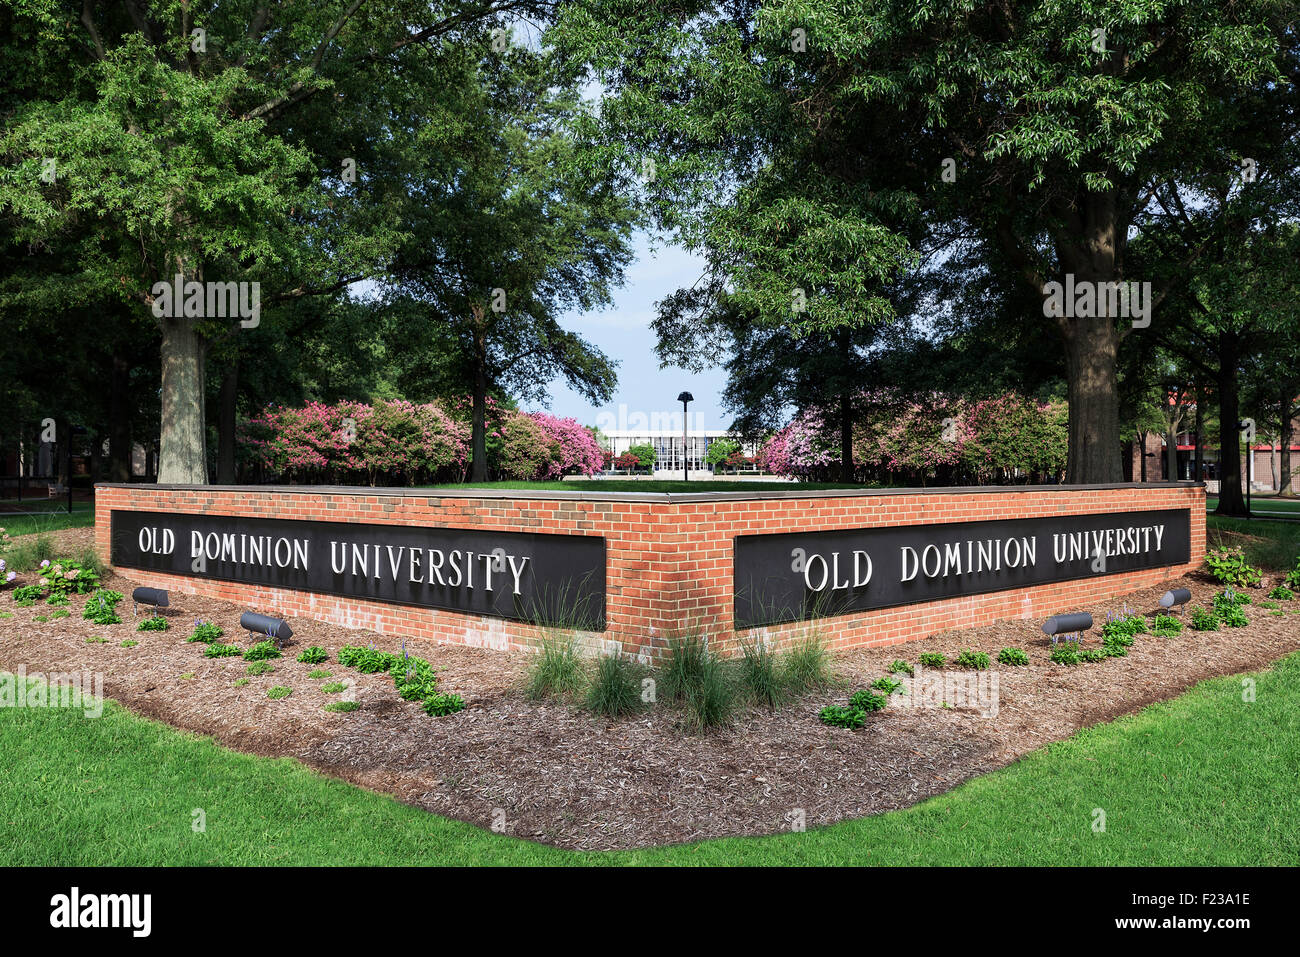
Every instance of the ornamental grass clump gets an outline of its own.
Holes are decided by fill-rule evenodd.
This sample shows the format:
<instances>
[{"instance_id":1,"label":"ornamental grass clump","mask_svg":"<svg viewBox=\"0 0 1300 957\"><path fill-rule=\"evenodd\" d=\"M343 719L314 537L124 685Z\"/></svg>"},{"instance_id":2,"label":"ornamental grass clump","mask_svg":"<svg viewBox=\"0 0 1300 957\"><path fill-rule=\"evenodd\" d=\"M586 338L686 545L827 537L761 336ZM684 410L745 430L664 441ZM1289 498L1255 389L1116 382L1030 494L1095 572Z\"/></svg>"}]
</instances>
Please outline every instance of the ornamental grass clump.
<instances>
[{"instance_id":1,"label":"ornamental grass clump","mask_svg":"<svg viewBox=\"0 0 1300 957\"><path fill-rule=\"evenodd\" d=\"M577 651L573 637L551 634L543 637L540 648L533 656L529 664L525 692L528 698L539 701L546 698L573 699L582 692L587 680L582 661Z\"/></svg>"},{"instance_id":2,"label":"ornamental grass clump","mask_svg":"<svg viewBox=\"0 0 1300 957\"><path fill-rule=\"evenodd\" d=\"M641 710L642 703L638 671L632 664L615 653L598 658L584 701L587 709L609 718L620 718L635 714Z\"/></svg>"},{"instance_id":3,"label":"ornamental grass clump","mask_svg":"<svg viewBox=\"0 0 1300 957\"><path fill-rule=\"evenodd\" d=\"M788 690L782 676L780 664L776 655L767 644L761 641L741 641L742 656L739 662L740 683L753 702L768 708L777 708L789 698Z\"/></svg>"},{"instance_id":4,"label":"ornamental grass clump","mask_svg":"<svg viewBox=\"0 0 1300 957\"><path fill-rule=\"evenodd\" d=\"M824 641L818 634L812 633L798 640L783 654L782 670L784 683L790 694L801 695L829 688L837 682L831 667L830 656Z\"/></svg>"}]
</instances>

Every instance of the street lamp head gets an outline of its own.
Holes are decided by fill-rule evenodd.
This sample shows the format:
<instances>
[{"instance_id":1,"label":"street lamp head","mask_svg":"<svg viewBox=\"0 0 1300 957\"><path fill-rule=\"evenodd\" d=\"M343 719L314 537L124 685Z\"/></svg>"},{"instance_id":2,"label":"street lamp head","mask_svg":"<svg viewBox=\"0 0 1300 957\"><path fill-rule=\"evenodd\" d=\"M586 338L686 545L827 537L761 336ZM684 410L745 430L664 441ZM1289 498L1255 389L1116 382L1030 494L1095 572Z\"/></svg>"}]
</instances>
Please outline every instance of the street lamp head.
<instances>
[{"instance_id":1,"label":"street lamp head","mask_svg":"<svg viewBox=\"0 0 1300 957\"><path fill-rule=\"evenodd\" d=\"M687 391L682 391L677 398L678 401L685 403L693 401L693 395Z\"/></svg>"}]
</instances>

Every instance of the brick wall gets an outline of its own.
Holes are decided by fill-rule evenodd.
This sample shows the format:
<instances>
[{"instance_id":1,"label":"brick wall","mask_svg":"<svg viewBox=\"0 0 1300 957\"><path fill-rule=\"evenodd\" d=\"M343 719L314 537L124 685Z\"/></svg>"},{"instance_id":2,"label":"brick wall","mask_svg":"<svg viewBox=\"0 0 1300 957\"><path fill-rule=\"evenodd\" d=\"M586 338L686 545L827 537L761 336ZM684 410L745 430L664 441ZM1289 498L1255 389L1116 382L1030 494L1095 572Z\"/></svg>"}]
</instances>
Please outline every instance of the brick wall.
<instances>
[{"instance_id":1,"label":"brick wall","mask_svg":"<svg viewBox=\"0 0 1300 957\"><path fill-rule=\"evenodd\" d=\"M1008 617L1043 617L1062 610L1156 584L1199 566L1205 551L1204 488L1192 484L1097 487L1047 486L983 489L828 492L767 491L681 495L634 493L443 491L269 487L97 486L96 546L109 559L110 512L115 509L190 512L230 516L436 526L603 536L607 546L607 630L590 638L602 648L654 655L666 636L696 620L720 639L721 648L734 651L738 640L732 629L733 539L735 535L1056 516L1102 512L1128 513L1186 506L1191 512L1191 561L1188 566L1143 570L839 616L815 624L832 648L899 643L948 628L977 625ZM503 649L536 644L537 630L527 624L446 611L120 568L117 573L143 584L224 599L279 616L314 618L346 626L443 642ZM778 643L806 634L811 623L790 623L741 633L744 638L764 634Z\"/></svg>"}]
</instances>

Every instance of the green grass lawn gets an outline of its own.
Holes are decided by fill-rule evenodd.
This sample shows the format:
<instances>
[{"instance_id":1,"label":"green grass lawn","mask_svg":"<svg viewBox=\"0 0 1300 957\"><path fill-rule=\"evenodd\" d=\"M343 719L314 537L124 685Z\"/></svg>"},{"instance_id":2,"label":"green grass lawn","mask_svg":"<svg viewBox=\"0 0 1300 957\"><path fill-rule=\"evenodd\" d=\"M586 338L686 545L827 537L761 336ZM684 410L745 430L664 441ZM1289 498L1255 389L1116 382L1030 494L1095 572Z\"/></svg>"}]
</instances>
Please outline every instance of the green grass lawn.
<instances>
[{"instance_id":1,"label":"green grass lawn","mask_svg":"<svg viewBox=\"0 0 1300 957\"><path fill-rule=\"evenodd\" d=\"M1300 554L1300 523L1269 521L1262 519L1240 519L1207 514L1207 548L1212 549L1220 546L1241 544L1247 562L1271 571L1281 571L1293 569Z\"/></svg>"},{"instance_id":2,"label":"green grass lawn","mask_svg":"<svg viewBox=\"0 0 1300 957\"><path fill-rule=\"evenodd\" d=\"M98 720L69 709L0 709L0 749L7 761L0 789L0 865L256 865L261 864L560 865L693 864L1293 865L1300 853L1300 792L1294 777L1300 762L1300 655L1293 655L1257 677L1256 701L1243 702L1241 677L1208 680L1181 697L1034 752L1020 762L909 809L814 830L631 852L583 853L556 850L451 821L311 772L293 761L250 757L134 715L110 702ZM196 807L206 811L206 833L190 829ZM1097 808L1107 815L1104 834L1092 830Z\"/></svg>"},{"instance_id":3,"label":"green grass lawn","mask_svg":"<svg viewBox=\"0 0 1300 957\"><path fill-rule=\"evenodd\" d=\"M74 502L73 511L70 516L66 511L35 515L16 515L0 510L0 528L4 528L10 535L19 535L55 531L68 528L88 527L94 525L94 504L90 502ZM35 500L29 507L25 501L22 505L34 509L48 507L42 500ZM12 500L7 500L6 504L17 508L20 504ZM66 500L62 507L66 508Z\"/></svg>"}]
</instances>

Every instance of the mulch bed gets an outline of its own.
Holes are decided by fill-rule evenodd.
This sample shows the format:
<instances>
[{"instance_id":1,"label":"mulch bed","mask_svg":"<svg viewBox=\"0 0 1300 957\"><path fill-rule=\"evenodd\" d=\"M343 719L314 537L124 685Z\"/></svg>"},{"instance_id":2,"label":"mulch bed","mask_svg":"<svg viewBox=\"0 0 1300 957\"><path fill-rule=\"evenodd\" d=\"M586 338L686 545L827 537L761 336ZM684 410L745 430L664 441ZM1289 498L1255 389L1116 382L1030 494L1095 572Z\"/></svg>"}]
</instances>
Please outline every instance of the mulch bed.
<instances>
[{"instance_id":1,"label":"mulch bed","mask_svg":"<svg viewBox=\"0 0 1300 957\"><path fill-rule=\"evenodd\" d=\"M1300 602L1279 602L1288 615L1274 618L1256 605L1247 606L1250 626L1162 639L1140 635L1127 657L1070 667L1050 663L1050 644L1035 620L1008 620L885 648L856 650L834 656L844 688L807 697L776 712L747 709L730 729L709 734L686 734L675 711L663 707L629 720L610 722L564 704L530 702L521 691L528 655L407 640L407 647L440 669L440 688L465 698L465 711L438 719L399 699L387 677L362 675L334 660L340 646L353 643L400 651L400 639L304 619L291 619L294 636L272 673L235 688L248 663L239 658L205 659L201 644L185 642L196 619L213 620L227 630L225 641L249 642L236 627L240 606L174 592L167 632L137 632L129 597L133 582L110 574L103 583L128 595L118 609L124 623L99 627L80 617L85 596L74 596L70 617L37 623L50 606L19 607L0 596L0 647L0 669L57 672L89 670L104 673L105 693L134 711L254 754L296 758L313 768L442 815L488 827L503 814L507 834L569 848L614 849L781 831L800 809L811 827L908 806L1086 727L1176 695L1199 680L1263 667L1300 646ZM1001 697L996 716L968 708L895 708L873 716L858 732L828 728L817 713L881 676L896 657L915 663L921 651L938 651L951 658L967 647L995 655L1005 645L1026 650L1029 667L997 666ZM1191 576L1088 608L1099 623L1125 607L1152 614L1166 587L1188 586L1201 606L1219 589L1205 577ZM308 644L326 647L332 660L316 667L293 660ZM89 544L91 529L56 533L62 546ZM326 713L323 704L342 698L360 703L352 713ZM349 684L343 695L326 695L318 689L333 680ZM265 692L277 684L294 689L289 698L269 700ZM315 667L333 672L333 679L308 679ZM1277 579L1250 593L1258 604ZM1084 646L1098 646L1097 627Z\"/></svg>"}]
</instances>

